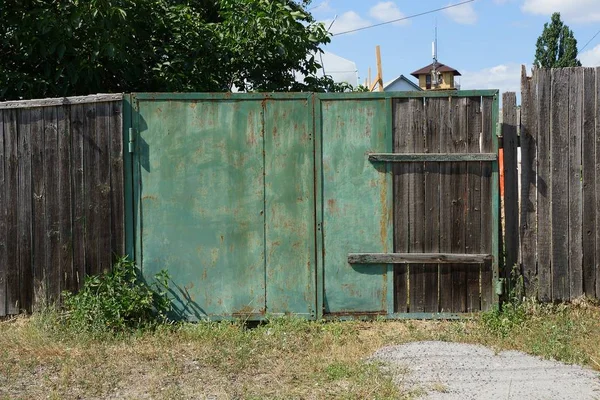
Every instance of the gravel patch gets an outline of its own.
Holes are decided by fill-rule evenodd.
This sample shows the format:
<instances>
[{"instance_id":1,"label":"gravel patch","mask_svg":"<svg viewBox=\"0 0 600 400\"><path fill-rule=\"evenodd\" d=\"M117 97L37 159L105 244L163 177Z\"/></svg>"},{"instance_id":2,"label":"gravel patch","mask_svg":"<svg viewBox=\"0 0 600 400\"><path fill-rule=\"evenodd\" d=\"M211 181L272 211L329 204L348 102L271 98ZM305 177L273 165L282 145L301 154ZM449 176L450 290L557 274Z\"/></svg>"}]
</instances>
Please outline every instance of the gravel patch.
<instances>
[{"instance_id":1,"label":"gravel patch","mask_svg":"<svg viewBox=\"0 0 600 400\"><path fill-rule=\"evenodd\" d=\"M387 347L379 350L373 355L372 360L382 362L383 368L394 375L394 381L405 389L417 394L422 394L422 398L446 400L455 399L495 399L587 399L600 400L600 375L594 371L577 366L543 359L515 351L495 352L485 346L442 342L416 342L399 346Z\"/></svg>"}]
</instances>

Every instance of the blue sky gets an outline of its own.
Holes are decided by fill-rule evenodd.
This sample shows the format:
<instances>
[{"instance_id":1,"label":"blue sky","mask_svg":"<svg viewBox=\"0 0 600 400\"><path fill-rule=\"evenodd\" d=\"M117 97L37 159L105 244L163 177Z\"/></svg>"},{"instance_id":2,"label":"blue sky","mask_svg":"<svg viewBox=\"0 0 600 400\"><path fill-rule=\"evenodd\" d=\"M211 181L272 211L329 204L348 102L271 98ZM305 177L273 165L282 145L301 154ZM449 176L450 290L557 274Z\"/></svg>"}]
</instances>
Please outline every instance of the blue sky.
<instances>
[{"instance_id":1,"label":"blue sky","mask_svg":"<svg viewBox=\"0 0 600 400\"><path fill-rule=\"evenodd\" d=\"M460 82L463 89L479 89L492 88L519 91L520 65L525 64L530 68L534 58L536 40L543 30L543 25L554 11L561 12L563 20L573 30L580 49L600 30L600 0L476 0L474 2L436 13L414 18L406 21L333 37L331 43L324 49L356 63L360 82L364 81L370 65L375 76L375 46L380 44L382 53L384 81L388 81L403 73L406 77L413 71L431 63L431 48L436 20L438 28L438 60L460 71L463 75ZM309 8L316 19L329 25L337 14L336 19L331 29L333 34L427 11L453 4L448 0L314 0ZM600 66L600 34L580 54L581 62L587 66Z\"/></svg>"}]
</instances>

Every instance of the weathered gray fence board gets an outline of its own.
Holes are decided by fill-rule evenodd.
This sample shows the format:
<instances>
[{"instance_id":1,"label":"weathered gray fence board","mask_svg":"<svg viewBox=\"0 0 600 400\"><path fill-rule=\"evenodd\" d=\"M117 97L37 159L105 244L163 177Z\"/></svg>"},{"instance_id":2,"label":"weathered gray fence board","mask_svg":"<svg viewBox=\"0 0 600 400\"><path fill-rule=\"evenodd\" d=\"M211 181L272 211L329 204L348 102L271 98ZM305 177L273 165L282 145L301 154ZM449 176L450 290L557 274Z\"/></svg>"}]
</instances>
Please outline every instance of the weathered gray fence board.
<instances>
[{"instance_id":1,"label":"weathered gray fence board","mask_svg":"<svg viewBox=\"0 0 600 400\"><path fill-rule=\"evenodd\" d=\"M535 195L536 191L537 155L536 130L537 121L535 117L536 111L536 90L533 80L527 77L525 67L523 67L521 76L522 96L522 102L521 119L522 123L521 136L521 199L529 199L521 202L520 213L520 240L524 280L526 290L533 289L536 272L536 264L535 260L536 248L535 232L537 227Z\"/></svg>"},{"instance_id":2,"label":"weathered gray fence board","mask_svg":"<svg viewBox=\"0 0 600 400\"><path fill-rule=\"evenodd\" d=\"M7 314L18 314L23 305L19 304L20 297L19 292L20 288L19 283L19 261L18 242L17 238L18 232L18 209L14 206L18 204L18 177L17 173L18 141L17 131L18 121L18 115L16 111L8 109L5 113L4 125L5 145L6 201L7 199L7 236L6 240L7 250L7 288L6 290Z\"/></svg>"},{"instance_id":3,"label":"weathered gray fence board","mask_svg":"<svg viewBox=\"0 0 600 400\"><path fill-rule=\"evenodd\" d=\"M7 304L6 301L6 287L7 265L7 234L6 213L7 205L5 191L6 186L5 175L5 159L4 122L4 112L0 109L0 317L5 316Z\"/></svg>"},{"instance_id":4,"label":"weathered gray fence board","mask_svg":"<svg viewBox=\"0 0 600 400\"><path fill-rule=\"evenodd\" d=\"M44 129L44 165L45 173L44 178L45 212L45 231L44 237L45 249L44 253L47 288L48 293L60 293L60 282L59 239L59 218L58 175L58 145L56 107L47 107L43 109Z\"/></svg>"},{"instance_id":5,"label":"weathered gray fence board","mask_svg":"<svg viewBox=\"0 0 600 400\"><path fill-rule=\"evenodd\" d=\"M569 299L568 252L569 248L568 237L568 218L569 214L568 197L568 188L569 154L567 150L569 145L568 137L569 133L568 106L569 84L569 71L565 69L553 69L552 74L552 103L551 118L552 134L551 145L552 181L551 192L552 200L551 204L552 234L552 269L553 295L554 299ZM522 198L528 201L528 196Z\"/></svg>"},{"instance_id":6,"label":"weathered gray fence board","mask_svg":"<svg viewBox=\"0 0 600 400\"><path fill-rule=\"evenodd\" d=\"M111 266L113 255L104 251L111 248L111 226L110 222L111 208L110 177L110 142L111 138L110 121L111 117L110 108L110 103L106 102L96 103L96 140L98 147L95 167L97 171L97 183L94 189L94 195L97 199L96 214L97 227L93 229L98 232L97 248L98 260L98 270L102 272L109 270Z\"/></svg>"},{"instance_id":7,"label":"weathered gray fence board","mask_svg":"<svg viewBox=\"0 0 600 400\"><path fill-rule=\"evenodd\" d=\"M419 253L425 252L425 207L424 164L420 162L410 164L409 195L409 222L410 252ZM413 137L413 145L412 152L421 153L424 151L425 142L424 135L424 104L422 99L410 99L409 102L410 133ZM409 266L409 299L411 312L424 312L424 290L425 278L422 272L423 265L416 264Z\"/></svg>"},{"instance_id":8,"label":"weathered gray fence board","mask_svg":"<svg viewBox=\"0 0 600 400\"><path fill-rule=\"evenodd\" d=\"M467 163L467 187L466 218L465 251L467 254L478 253L480 248L481 236L481 163ZM480 139L482 128L481 101L479 97L475 98L467 98L467 151L471 153L480 153ZM468 268L466 272L467 306L467 312L476 312L480 310L480 270Z\"/></svg>"},{"instance_id":9,"label":"weathered gray fence board","mask_svg":"<svg viewBox=\"0 0 600 400\"><path fill-rule=\"evenodd\" d=\"M538 87L537 106L537 112L538 173L536 185L537 191L537 208L538 218L537 241L537 276L538 296L541 301L550 301L552 297L552 290L551 223L551 183L552 179L550 138L551 132L551 70L542 69L535 72L534 79Z\"/></svg>"},{"instance_id":10,"label":"weathered gray fence board","mask_svg":"<svg viewBox=\"0 0 600 400\"><path fill-rule=\"evenodd\" d=\"M595 179L596 191L600 186L600 66L595 71L596 75L595 80L595 87L596 91L595 100L596 111L595 138ZM596 274L595 280L596 288L596 298L600 298L600 255L597 254L600 250L600 195L596 194L596 220L595 243L596 253L597 253L595 262Z\"/></svg>"},{"instance_id":11,"label":"weathered gray fence board","mask_svg":"<svg viewBox=\"0 0 600 400\"><path fill-rule=\"evenodd\" d=\"M519 262L519 251L518 198L517 151L518 142L517 131L518 120L517 122L516 96L514 92L503 93L502 107L503 117L502 130L504 154L504 171L505 187L504 198L505 220L505 244L506 254L505 261L506 269L504 278L510 278L510 270Z\"/></svg>"},{"instance_id":12,"label":"weathered gray fence board","mask_svg":"<svg viewBox=\"0 0 600 400\"><path fill-rule=\"evenodd\" d=\"M488 221L492 221L493 215L491 202L486 199L492 199L492 164L483 162L481 166L481 195L482 199L481 208L481 236L480 253L493 254L492 245L492 237L493 233ZM495 133L495 127L492 118L493 99L489 97L484 97L482 101L482 126L481 153L494 152L493 137ZM486 261L481 268L481 308L483 312L492 309L494 296L492 285L486 284L488 282L492 282L493 276L492 265L492 261Z\"/></svg>"},{"instance_id":13,"label":"weathered gray fence board","mask_svg":"<svg viewBox=\"0 0 600 400\"><path fill-rule=\"evenodd\" d=\"M439 163L433 162L427 162L425 165L425 237L424 252L439 253L440 227L440 223L439 219L440 211L440 192L439 188L440 184ZM439 153L440 149L440 121L439 106L440 102L447 101L444 99L426 99L425 108L425 151L428 153ZM439 266L436 264L423 264L423 268L422 272L424 279L423 292L424 290L424 312L438 312L439 308Z\"/></svg>"},{"instance_id":14,"label":"weathered gray fence board","mask_svg":"<svg viewBox=\"0 0 600 400\"><path fill-rule=\"evenodd\" d=\"M394 251L398 253L407 253L410 251L408 226L409 222L409 192L408 175L410 164L393 164L394 180L394 196L395 202L400 206L396 206L394 211ZM400 134L398 132L409 132L409 122L405 116L408 115L409 105L408 100L401 100L395 99L393 105L393 142L394 140L393 148L395 152L402 152L412 147L412 135ZM401 313L408 312L408 265L395 265L394 269L395 307L395 311Z\"/></svg>"},{"instance_id":15,"label":"weathered gray fence board","mask_svg":"<svg viewBox=\"0 0 600 400\"><path fill-rule=\"evenodd\" d=\"M60 272L58 281L61 290L74 290L77 288L73 283L73 253L72 249L73 245L72 226L72 204L71 189L72 185L71 174L71 151L70 147L71 141L70 129L69 108L66 106L58 106L56 109L58 144L58 164L57 168L58 172L58 215L59 227L58 231L59 243L59 264L58 268Z\"/></svg>"},{"instance_id":16,"label":"weathered gray fence board","mask_svg":"<svg viewBox=\"0 0 600 400\"><path fill-rule=\"evenodd\" d=\"M440 163L440 252L445 253L453 252L451 239L452 229L452 175L452 163ZM450 152L453 150L452 141L452 103L447 100L440 102L440 152ZM440 295L440 312L452 312L452 266L444 264L440 266L439 285Z\"/></svg>"},{"instance_id":17,"label":"weathered gray fence board","mask_svg":"<svg viewBox=\"0 0 600 400\"><path fill-rule=\"evenodd\" d=\"M77 288L81 287L85 273L85 239L84 188L84 134L83 130L84 118L84 105L73 105L70 110L71 136L72 171L73 215L73 281L72 285Z\"/></svg>"},{"instance_id":18,"label":"weathered gray fence board","mask_svg":"<svg viewBox=\"0 0 600 400\"><path fill-rule=\"evenodd\" d=\"M123 141L122 128L123 124L122 115L122 102L112 102L110 105L110 117L109 121L110 139L110 153L109 157L110 161L111 211L110 222L111 220L111 236L112 240L111 247L115 253L120 255L125 253L125 235L121 225L124 220L125 207L124 206L124 195L117 190L111 188L117 188L124 187L123 148Z\"/></svg>"},{"instance_id":19,"label":"weathered gray fence board","mask_svg":"<svg viewBox=\"0 0 600 400\"><path fill-rule=\"evenodd\" d=\"M17 161L18 177L17 200L18 224L17 228L18 236L19 282L19 304L21 309L27 309L29 305L29 300L32 295L32 289L31 246L32 242L31 235L32 210L31 197L31 121L29 112L21 112L18 116L18 124L19 128L17 150L18 156Z\"/></svg>"},{"instance_id":20,"label":"weathered gray fence board","mask_svg":"<svg viewBox=\"0 0 600 400\"><path fill-rule=\"evenodd\" d=\"M32 171L36 171L32 176L32 188L33 222L32 226L33 248L33 273L34 302L37 302L39 296L43 296L46 292L47 287L44 255L45 253L45 207L46 193L44 184L46 171L44 164L45 145L44 140L44 129L43 108L31 109L31 115L33 122L31 135L32 137Z\"/></svg>"},{"instance_id":21,"label":"weathered gray fence board","mask_svg":"<svg viewBox=\"0 0 600 400\"><path fill-rule=\"evenodd\" d=\"M569 190L569 273L570 295L571 299L579 297L583 294L582 241L582 135L582 125L583 73L583 68L575 68L570 71L569 96L569 164L568 174Z\"/></svg>"},{"instance_id":22,"label":"weathered gray fence board","mask_svg":"<svg viewBox=\"0 0 600 400\"><path fill-rule=\"evenodd\" d=\"M0 316L17 314L22 311L30 311L38 304L57 300L62 290L75 290L81 285L85 270L85 249L93 248L94 260L89 260L90 272L109 268L115 254L122 254L124 246L124 203L121 100L102 103L102 121L98 121L93 111L85 121L84 109L95 109L96 103L71 105L67 102L29 103L0 103L0 241ZM87 216L97 214L97 224L85 226ZM84 171L102 184L91 185L93 180L84 181ZM86 233L93 238L86 243ZM87 127L84 133L84 120ZM97 261L101 254L102 262Z\"/></svg>"},{"instance_id":23,"label":"weathered gray fence board","mask_svg":"<svg viewBox=\"0 0 600 400\"><path fill-rule=\"evenodd\" d=\"M465 162L452 163L452 233L451 242L452 252L461 253L465 253L466 222L465 219L466 212L467 190L467 166ZM452 147L456 153L467 153L467 102L468 98L453 99ZM466 312L467 295L466 280L467 268L463 265L458 264L452 266L452 286L453 290L452 295L453 312L461 313Z\"/></svg>"},{"instance_id":24,"label":"weathered gray fence board","mask_svg":"<svg viewBox=\"0 0 600 400\"><path fill-rule=\"evenodd\" d=\"M595 288L596 252L595 246L596 216L595 149L595 120L596 100L595 71L591 68L585 68L583 80L583 117L582 148L583 196L582 213L583 217L582 236L582 276L583 292L587 294L591 297L595 297L596 293Z\"/></svg>"}]
</instances>

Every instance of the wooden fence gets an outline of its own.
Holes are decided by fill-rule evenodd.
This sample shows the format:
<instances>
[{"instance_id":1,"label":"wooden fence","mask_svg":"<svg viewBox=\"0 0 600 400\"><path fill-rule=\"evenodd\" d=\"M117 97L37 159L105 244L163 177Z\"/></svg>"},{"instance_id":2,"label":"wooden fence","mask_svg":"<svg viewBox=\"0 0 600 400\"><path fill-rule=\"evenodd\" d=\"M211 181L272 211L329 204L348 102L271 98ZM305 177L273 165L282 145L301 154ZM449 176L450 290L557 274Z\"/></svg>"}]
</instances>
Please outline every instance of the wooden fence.
<instances>
[{"instance_id":1,"label":"wooden fence","mask_svg":"<svg viewBox=\"0 0 600 400\"><path fill-rule=\"evenodd\" d=\"M84 97L0 103L0 316L15 314L57 297L62 290L74 290L81 286L84 276L102 271L110 266L113 256L124 252L124 214L122 136L122 95L97 95Z\"/></svg>"},{"instance_id":2,"label":"wooden fence","mask_svg":"<svg viewBox=\"0 0 600 400\"><path fill-rule=\"evenodd\" d=\"M507 267L520 261L528 295L537 295L541 301L556 301L571 300L584 295L594 298L600 298L600 197L597 193L600 183L600 68L571 68L547 70L535 70L530 78L523 67L522 77L521 134L520 138L521 158L521 182L520 205L516 203L516 193L510 193L507 185L505 201ZM504 138L505 152L508 156L506 167L512 174L516 167L516 136L511 127L519 122L512 116L515 105L514 96L504 96ZM515 190L516 185L511 185L510 191Z\"/></svg>"}]
</instances>

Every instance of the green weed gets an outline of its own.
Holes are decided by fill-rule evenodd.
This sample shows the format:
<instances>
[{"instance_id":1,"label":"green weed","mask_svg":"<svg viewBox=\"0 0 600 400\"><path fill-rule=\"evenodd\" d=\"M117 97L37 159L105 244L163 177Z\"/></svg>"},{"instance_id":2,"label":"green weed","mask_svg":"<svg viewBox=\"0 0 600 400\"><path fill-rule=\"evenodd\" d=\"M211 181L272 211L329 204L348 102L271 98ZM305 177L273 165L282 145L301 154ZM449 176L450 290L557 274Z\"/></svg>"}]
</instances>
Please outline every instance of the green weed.
<instances>
[{"instance_id":1,"label":"green weed","mask_svg":"<svg viewBox=\"0 0 600 400\"><path fill-rule=\"evenodd\" d=\"M156 282L149 284L142 279L140 270L136 267L135 263L124 256L116 261L111 271L101 275L86 277L83 287L78 293L63 292L63 308L60 316L67 328L71 331L98 335L119 333L152 327L167 321L167 315L171 308L171 303L165 290L168 286L169 275L163 270L155 276Z\"/></svg>"}]
</instances>

